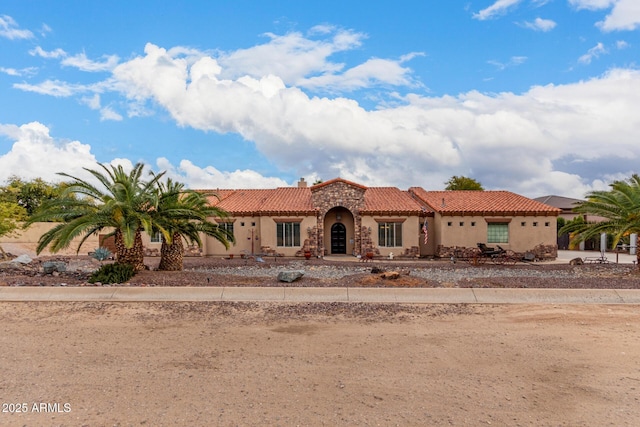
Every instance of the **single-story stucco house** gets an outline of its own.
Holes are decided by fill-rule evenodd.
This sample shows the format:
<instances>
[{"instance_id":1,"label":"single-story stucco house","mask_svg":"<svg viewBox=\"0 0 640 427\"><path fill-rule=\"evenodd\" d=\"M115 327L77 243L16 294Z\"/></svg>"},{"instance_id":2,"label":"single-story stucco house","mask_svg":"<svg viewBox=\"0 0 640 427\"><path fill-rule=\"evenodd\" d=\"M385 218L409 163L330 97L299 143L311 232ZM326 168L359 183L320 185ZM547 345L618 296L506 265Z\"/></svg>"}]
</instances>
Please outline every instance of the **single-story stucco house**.
<instances>
[{"instance_id":1,"label":"single-story stucco house","mask_svg":"<svg viewBox=\"0 0 640 427\"><path fill-rule=\"evenodd\" d=\"M539 258L553 258L557 257L556 222L561 210L508 191L427 191L419 187L412 187L405 191L395 187L369 187L340 178L309 186L302 178L296 187L285 187L270 189L215 190L217 197L211 196L210 202L231 214L228 218L215 220L234 233L236 243L228 250L213 238L205 237L200 255L235 255L252 254L294 256L302 256L309 251L313 257L332 255L348 255L361 256L369 252L382 257L449 257L454 249L475 248L478 242L495 245L518 252L535 252ZM160 248L160 237L144 242L148 248ZM425 222L427 235L425 240Z\"/></svg>"}]
</instances>

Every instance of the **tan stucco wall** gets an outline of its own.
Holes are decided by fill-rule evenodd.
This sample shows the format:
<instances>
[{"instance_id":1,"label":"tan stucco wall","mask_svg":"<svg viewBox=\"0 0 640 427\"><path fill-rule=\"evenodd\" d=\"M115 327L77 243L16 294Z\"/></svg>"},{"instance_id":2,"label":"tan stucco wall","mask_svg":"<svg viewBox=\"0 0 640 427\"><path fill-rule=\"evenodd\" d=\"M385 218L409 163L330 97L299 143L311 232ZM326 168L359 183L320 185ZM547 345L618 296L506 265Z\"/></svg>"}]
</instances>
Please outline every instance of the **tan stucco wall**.
<instances>
[{"instance_id":1,"label":"tan stucco wall","mask_svg":"<svg viewBox=\"0 0 640 427\"><path fill-rule=\"evenodd\" d=\"M526 216L504 217L493 216L486 218L497 219L504 219L505 222L509 221L509 242L498 244L505 249L510 249L517 252L524 252L532 249L540 244L549 245L555 245L557 241L557 233L556 229L557 217L553 216ZM487 222L484 216L436 216L437 244L447 247L457 246L462 247L476 247L476 243L487 243ZM492 242L489 246L496 246Z\"/></svg>"},{"instance_id":2,"label":"tan stucco wall","mask_svg":"<svg viewBox=\"0 0 640 427\"><path fill-rule=\"evenodd\" d=\"M316 216L293 216L289 218L284 216L277 216L278 222L281 220L292 221L297 221L301 220L300 229L300 246L290 247L283 247L277 246L277 222L271 217L261 217L261 236L262 246L267 246L286 256L295 256L296 252L300 251L304 242L308 237L308 228L314 228L317 224Z\"/></svg>"},{"instance_id":3,"label":"tan stucco wall","mask_svg":"<svg viewBox=\"0 0 640 427\"><path fill-rule=\"evenodd\" d=\"M422 226L420 222L420 218L416 216L405 217L395 216L362 216L362 224L364 227L371 228L371 233L373 244L379 251L381 256L388 257L391 252L396 256L404 254L406 249L413 247L420 247L420 243L423 238L420 230ZM402 220L402 247L380 247L378 236L378 223L388 221L395 221Z\"/></svg>"},{"instance_id":4,"label":"tan stucco wall","mask_svg":"<svg viewBox=\"0 0 640 427\"><path fill-rule=\"evenodd\" d=\"M232 243L228 250L223 244L212 237L206 235L203 239L203 255L226 255L233 254L238 256L244 253L250 254L253 245L254 253L260 253L260 247L262 243L260 236L260 217L236 217L227 219L233 223L235 240L235 244ZM253 229L253 240L251 239L252 233Z\"/></svg>"},{"instance_id":5,"label":"tan stucco wall","mask_svg":"<svg viewBox=\"0 0 640 427\"><path fill-rule=\"evenodd\" d=\"M0 237L0 243L5 251L17 255L25 253L35 257L38 241L42 235L60 223L35 223L25 230L18 230L10 236L6 236ZM85 255L93 251L99 246L98 239L98 235L91 235L83 244L78 254ZM63 255L76 255L81 238L76 238L71 243L68 248L56 253ZM45 250L39 255L53 255L49 250ZM103 234L109 233L106 230Z\"/></svg>"},{"instance_id":6,"label":"tan stucco wall","mask_svg":"<svg viewBox=\"0 0 640 427\"><path fill-rule=\"evenodd\" d=\"M424 235L421 230L424 219L416 216L407 217L393 216L362 216L362 227L371 228L372 245L379 250L380 256L388 257L391 252L396 256L404 254L406 249L419 246L421 256L430 256L435 254L439 245L446 247L463 247L474 248L478 242L487 243L487 222L484 216L441 216L436 214L434 218L428 218L429 239L427 245L423 244ZM292 247L277 247L276 220L271 217L233 217L236 242L228 251L215 239L205 236L203 240L203 255L224 256L231 254L239 256L243 253L251 253L251 232L253 228L253 253L258 254L263 253L263 247L268 247L285 256L295 256L301 250L305 240L309 238L308 229L314 231L317 224L315 216L276 217L280 220L300 221L300 246ZM499 244L502 248L520 252L530 251L538 245L556 245L556 216L527 216L505 217L492 216L487 218L502 219L509 224L509 243ZM378 223L385 220L401 220L403 225L403 246L391 248L378 246ZM341 219L347 230L347 255L357 252L363 248L355 248L355 232L354 219L348 211L340 211ZM324 220L323 238L329 255L331 239L330 233L331 225L337 221L337 210L328 212ZM149 236L143 235L145 247L160 249L160 243L150 243ZM94 243L87 242L87 251L93 250L97 245L97 236Z\"/></svg>"},{"instance_id":7,"label":"tan stucco wall","mask_svg":"<svg viewBox=\"0 0 640 427\"><path fill-rule=\"evenodd\" d=\"M308 237L307 228L316 226L316 218L313 216L293 216L289 218L282 216L275 217L278 219L284 219L301 222L300 231L300 246L292 247L277 247L277 235L276 222L273 217L261 216L254 217L236 217L229 219L234 222L234 234L236 241L227 251L222 244L213 238L206 236L203 240L203 254L211 256L225 256L232 254L239 256L244 253L251 254L253 241L253 254L259 254L263 253L263 247L268 247L285 256L294 256L296 252L300 251L304 242Z\"/></svg>"}]
</instances>

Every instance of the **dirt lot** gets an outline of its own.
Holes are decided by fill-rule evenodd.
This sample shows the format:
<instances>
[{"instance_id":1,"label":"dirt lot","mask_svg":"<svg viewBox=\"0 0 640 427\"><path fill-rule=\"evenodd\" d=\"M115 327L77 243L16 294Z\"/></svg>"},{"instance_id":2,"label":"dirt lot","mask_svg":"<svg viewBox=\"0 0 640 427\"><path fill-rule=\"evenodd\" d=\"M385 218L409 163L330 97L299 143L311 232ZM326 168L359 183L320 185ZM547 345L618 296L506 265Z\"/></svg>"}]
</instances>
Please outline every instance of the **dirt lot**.
<instances>
[{"instance_id":1,"label":"dirt lot","mask_svg":"<svg viewBox=\"0 0 640 427\"><path fill-rule=\"evenodd\" d=\"M0 394L2 403L1 426L59 426L268 425L279 426L304 425L366 425L399 426L419 425L636 426L640 421L640 311L634 306L503 306L448 305L418 306L348 304L158 303L133 304L59 303L2 303L1 307Z\"/></svg>"}]
</instances>

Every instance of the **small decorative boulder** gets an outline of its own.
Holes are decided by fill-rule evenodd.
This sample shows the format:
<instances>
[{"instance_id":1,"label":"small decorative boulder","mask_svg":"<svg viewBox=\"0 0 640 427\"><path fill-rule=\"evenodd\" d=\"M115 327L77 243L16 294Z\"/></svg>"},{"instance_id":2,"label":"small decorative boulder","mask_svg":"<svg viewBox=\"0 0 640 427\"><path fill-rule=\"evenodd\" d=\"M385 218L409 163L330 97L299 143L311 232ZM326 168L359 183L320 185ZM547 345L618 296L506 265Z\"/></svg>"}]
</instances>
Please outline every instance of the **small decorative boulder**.
<instances>
[{"instance_id":1,"label":"small decorative boulder","mask_svg":"<svg viewBox=\"0 0 640 427\"><path fill-rule=\"evenodd\" d=\"M65 272L66 270L66 264L65 262L53 261L47 261L49 262L44 262L42 265L43 270L45 274L51 274L54 272Z\"/></svg>"},{"instance_id":2,"label":"small decorative boulder","mask_svg":"<svg viewBox=\"0 0 640 427\"><path fill-rule=\"evenodd\" d=\"M380 275L381 278L387 280L395 280L399 278L400 277L400 273L396 271L392 271L388 272L385 272Z\"/></svg>"},{"instance_id":3,"label":"small decorative boulder","mask_svg":"<svg viewBox=\"0 0 640 427\"><path fill-rule=\"evenodd\" d=\"M290 283L295 281L299 279L304 276L304 271L298 270L293 270L289 271L282 271L278 273L278 278L277 276L278 281Z\"/></svg>"},{"instance_id":4,"label":"small decorative boulder","mask_svg":"<svg viewBox=\"0 0 640 427\"><path fill-rule=\"evenodd\" d=\"M583 265L584 263L584 262L581 258L577 257L578 258L571 259L569 262L570 265Z\"/></svg>"},{"instance_id":5,"label":"small decorative boulder","mask_svg":"<svg viewBox=\"0 0 640 427\"><path fill-rule=\"evenodd\" d=\"M32 258L25 254L23 254L14 259L9 262L11 262L15 264L28 264L32 262Z\"/></svg>"}]
</instances>

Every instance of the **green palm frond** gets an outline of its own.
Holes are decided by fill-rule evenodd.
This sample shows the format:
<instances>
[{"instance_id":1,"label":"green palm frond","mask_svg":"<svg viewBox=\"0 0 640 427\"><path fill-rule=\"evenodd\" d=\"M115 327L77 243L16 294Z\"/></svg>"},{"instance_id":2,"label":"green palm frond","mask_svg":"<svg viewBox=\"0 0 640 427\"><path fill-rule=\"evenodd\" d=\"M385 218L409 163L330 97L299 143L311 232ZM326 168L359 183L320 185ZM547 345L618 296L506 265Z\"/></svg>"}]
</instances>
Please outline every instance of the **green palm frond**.
<instances>
[{"instance_id":1,"label":"green palm frond","mask_svg":"<svg viewBox=\"0 0 640 427\"><path fill-rule=\"evenodd\" d=\"M202 246L201 233L213 237L227 247L234 241L234 237L218 226L211 218L223 218L228 216L227 212L209 205L206 194L192 190L185 189L184 184L176 182L169 178L164 182L158 182L156 196L157 202L156 209L153 213L154 219L153 230L162 232L166 242L171 243L174 234L180 235L190 242Z\"/></svg>"},{"instance_id":2,"label":"green palm frond","mask_svg":"<svg viewBox=\"0 0 640 427\"><path fill-rule=\"evenodd\" d=\"M597 236L604 232L613 235L613 248L617 245L621 238L629 234L640 232L640 176L635 174L626 181L616 181L610 185L611 189L607 191L593 191L587 194L587 200L573 210L578 213L588 214L605 218L605 221L595 222L571 221L560 229L558 233L574 233L576 239L583 241Z\"/></svg>"},{"instance_id":3,"label":"green palm frond","mask_svg":"<svg viewBox=\"0 0 640 427\"><path fill-rule=\"evenodd\" d=\"M65 248L77 237L81 237L79 248L89 236L105 228L114 228L121 231L125 247L130 248L134 243L136 233L139 229L152 230L152 217L150 211L155 202L155 184L162 174L158 174L153 180L147 181L140 179L145 165L138 163L128 174L122 166L107 166L99 163L101 170L85 169L98 184L64 173L59 173L70 180L59 198L48 201L28 220L29 224L42 221L62 222L40 238L38 249L38 253L48 247L54 252Z\"/></svg>"}]
</instances>

